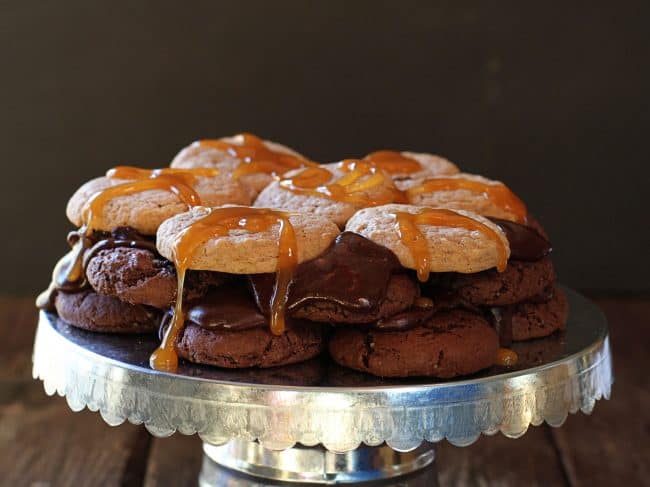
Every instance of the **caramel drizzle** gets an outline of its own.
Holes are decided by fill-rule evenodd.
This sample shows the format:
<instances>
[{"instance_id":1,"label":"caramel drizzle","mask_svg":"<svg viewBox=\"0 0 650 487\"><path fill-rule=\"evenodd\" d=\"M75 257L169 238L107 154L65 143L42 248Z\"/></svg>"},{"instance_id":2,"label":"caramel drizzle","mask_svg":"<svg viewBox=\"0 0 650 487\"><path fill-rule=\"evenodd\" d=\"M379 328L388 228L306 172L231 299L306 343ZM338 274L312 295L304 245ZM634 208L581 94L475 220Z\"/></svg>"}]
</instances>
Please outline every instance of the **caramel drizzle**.
<instances>
[{"instance_id":1,"label":"caramel drizzle","mask_svg":"<svg viewBox=\"0 0 650 487\"><path fill-rule=\"evenodd\" d=\"M332 181L335 175L325 167L309 167L292 177L283 179L279 183L281 187L294 193L299 194L323 197L335 201L364 206L376 206L404 200L401 192L394 187L391 179L379 168L372 162L354 159L348 159L338 163L337 168L345 174L333 183ZM368 191L388 183L386 192L377 197L372 197Z\"/></svg>"},{"instance_id":2,"label":"caramel drizzle","mask_svg":"<svg viewBox=\"0 0 650 487\"><path fill-rule=\"evenodd\" d=\"M495 362L495 365L509 367L516 365L518 361L518 357L517 353L510 349L506 348L499 348Z\"/></svg>"},{"instance_id":3,"label":"caramel drizzle","mask_svg":"<svg viewBox=\"0 0 650 487\"><path fill-rule=\"evenodd\" d=\"M271 300L270 329L273 334L280 335L285 331L285 310L288 298L289 285L297 264L297 248L295 232L287 213L269 209L234 206L230 207L206 209L207 215L184 229L176 237L173 243L172 258L176 267L178 279L177 298L171 323L164 335L161 345L150 357L150 366L157 370L173 372L177 370L178 362L175 346L184 326L185 318L183 310L183 294L185 274L190 267L197 249L204 243L213 238L227 236L231 230L245 230L251 233L257 233L269 230L276 224L280 224L275 288Z\"/></svg>"},{"instance_id":4,"label":"caramel drizzle","mask_svg":"<svg viewBox=\"0 0 650 487\"><path fill-rule=\"evenodd\" d=\"M397 221L398 233L402 243L408 248L414 260L418 278L421 282L425 282L429 279L431 259L427 240L417 225L423 225L462 228L472 231L478 231L488 238L496 243L498 255L497 270L503 273L507 264L507 249L497 232L488 226L474 219L446 209L424 208L417 213L399 212L394 213Z\"/></svg>"},{"instance_id":5,"label":"caramel drizzle","mask_svg":"<svg viewBox=\"0 0 650 487\"><path fill-rule=\"evenodd\" d=\"M268 148L262 139L254 135L247 133L242 133L243 141L241 145L227 142L223 140L202 140L198 141L199 145L204 147L213 148L225 151L241 161L233 174L235 180L243 176L255 173L265 173L274 176L280 176L290 170L310 166L317 166L317 164L302 157L290 154L274 151Z\"/></svg>"},{"instance_id":6,"label":"caramel drizzle","mask_svg":"<svg viewBox=\"0 0 650 487\"><path fill-rule=\"evenodd\" d=\"M390 174L412 174L422 170L421 164L415 159L405 156L399 152L388 150L380 150L368 154L364 159L371 162L380 169Z\"/></svg>"},{"instance_id":7,"label":"caramel drizzle","mask_svg":"<svg viewBox=\"0 0 650 487\"><path fill-rule=\"evenodd\" d=\"M96 229L98 217L107 203L117 197L130 195L149 190L165 190L177 195L179 199L189 207L201 205L201 198L192 186L198 177L213 177L219 172L214 169L173 169L169 168L149 170L128 166L119 166L108 171L106 176L111 179L128 180L128 182L107 188L92 195L86 203L82 212L82 226L78 233L79 237L78 241L72 246L72 250L60 261L55 272L56 279L54 284L61 289L77 282L81 288L85 280L84 255L90 247L89 235Z\"/></svg>"},{"instance_id":8,"label":"caramel drizzle","mask_svg":"<svg viewBox=\"0 0 650 487\"><path fill-rule=\"evenodd\" d=\"M130 195L150 190L161 190L173 193L185 204L189 207L201 205L201 198L192 186L198 177L213 177L217 175L217 170L204 168L190 169L176 169L170 168L149 170L126 166L119 166L108 171L107 177L111 179L130 180L129 182L110 187L96 193L89 199L84 208L82 217L85 228L89 231L94 229L97 217L109 201L117 197Z\"/></svg>"},{"instance_id":9,"label":"caramel drizzle","mask_svg":"<svg viewBox=\"0 0 650 487\"><path fill-rule=\"evenodd\" d=\"M440 191L467 190L482 196L496 206L513 215L518 223L526 224L527 220L527 209L525 205L508 187L501 183L493 184L461 178L433 178L425 181L419 185L404 191L409 198L418 194Z\"/></svg>"}]
</instances>

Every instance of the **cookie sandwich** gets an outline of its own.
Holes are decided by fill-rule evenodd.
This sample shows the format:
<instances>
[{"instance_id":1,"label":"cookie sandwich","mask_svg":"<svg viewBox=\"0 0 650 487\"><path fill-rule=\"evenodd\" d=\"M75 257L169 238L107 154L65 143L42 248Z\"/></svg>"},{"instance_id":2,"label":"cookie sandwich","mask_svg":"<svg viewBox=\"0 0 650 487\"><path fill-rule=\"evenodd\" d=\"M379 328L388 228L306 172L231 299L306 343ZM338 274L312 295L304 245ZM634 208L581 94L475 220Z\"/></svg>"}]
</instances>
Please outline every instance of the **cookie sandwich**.
<instances>
[{"instance_id":1,"label":"cookie sandwich","mask_svg":"<svg viewBox=\"0 0 650 487\"><path fill-rule=\"evenodd\" d=\"M567 318L568 308L565 295L556 284L556 275L550 255L552 248L544 228L528 211L526 205L502 182L488 179L482 176L460 173L447 176L438 176L417 181L410 181L403 186L406 198L412 205L470 211L487 217L505 233L509 241L512 253L503 272L493 269L477 273L450 273L436 275L431 287L454 295L468 306L476 306L490 314L492 320L501 333L502 341L506 346L511 340L517 341L547 336L564 327Z\"/></svg>"},{"instance_id":2,"label":"cookie sandwich","mask_svg":"<svg viewBox=\"0 0 650 487\"><path fill-rule=\"evenodd\" d=\"M151 358L151 366L160 370L175 371L180 357L192 362L229 368L258 367L263 368L299 362L317 356L325 347L325 329L321 323L310 323L286 314L287 297L296 268L302 263L313 259L322 253L339 233L338 227L332 222L320 216L245 206L223 206L214 208L198 207L169 219L162 224L157 233L157 248L162 255L174 263L178 279L177 301L163 327L162 342ZM214 273L228 280L201 298L186 301L182 299L185 275L190 270ZM249 276L269 273L272 277L272 289L265 310L258 307L249 288Z\"/></svg>"},{"instance_id":3,"label":"cookie sandwich","mask_svg":"<svg viewBox=\"0 0 650 487\"><path fill-rule=\"evenodd\" d=\"M159 169L151 170L122 166L110 170L106 175L84 184L71 198L67 207L67 217L80 229L67 236L72 250L58 262L54 270L51 286L39 298L37 303L41 308L56 310L62 319L74 326L91 331L129 333L151 332L157 330L162 313L175 301L176 279L174 267L157 253L155 242L155 234L160 224L170 217L198 204L217 205L228 203L246 203L251 200L245 190L228 175L210 168L188 169ZM203 294L211 285L220 283L214 276L196 274L188 277L187 291L190 295Z\"/></svg>"}]
</instances>

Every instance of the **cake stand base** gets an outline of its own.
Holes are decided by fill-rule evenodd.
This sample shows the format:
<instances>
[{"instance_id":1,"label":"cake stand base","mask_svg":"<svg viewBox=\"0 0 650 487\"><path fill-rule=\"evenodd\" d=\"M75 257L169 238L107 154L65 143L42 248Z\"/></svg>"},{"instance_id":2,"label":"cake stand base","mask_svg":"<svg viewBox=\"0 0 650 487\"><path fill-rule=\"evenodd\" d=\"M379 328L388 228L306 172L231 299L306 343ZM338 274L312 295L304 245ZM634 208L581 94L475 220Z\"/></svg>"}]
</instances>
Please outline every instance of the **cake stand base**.
<instances>
[{"instance_id":1,"label":"cake stand base","mask_svg":"<svg viewBox=\"0 0 650 487\"><path fill-rule=\"evenodd\" d=\"M266 449L256 442L241 440L233 440L219 447L204 442L203 447L206 456L200 476L200 485L206 487L222 484L224 473L214 463L232 470L256 477L276 481L324 484L354 483L389 479L415 472L431 464L435 457L433 445L426 443L410 452L398 452L387 446L370 447L366 446L343 453L335 453L320 447L305 447L299 446L281 451L277 451Z\"/></svg>"},{"instance_id":2,"label":"cake stand base","mask_svg":"<svg viewBox=\"0 0 650 487\"><path fill-rule=\"evenodd\" d=\"M570 413L591 413L597 400L609 397L613 378L607 324L600 310L576 292L566 289L570 310L566 331L541 339L511 344L520 361L512 368L493 367L472 376L441 382L419 377L406 380L381 379L340 367L326 357L278 368L229 370L182 362L176 374L149 369L149 356L158 345L157 337L91 333L69 326L53 314L41 312L33 353L33 377L43 380L46 393L64 395L72 411L97 410L108 424L116 426L127 421L143 425L156 437L166 437L175 433L198 434L205 445L202 485L255 486L283 485L284 481L307 483L355 483L380 479L379 485L435 486L435 466L422 468L433 461L432 443L445 440L457 446L468 446L482 436L500 432L511 439L521 437L531 425L547 423L558 428ZM362 443L376 446L358 448ZM380 481L401 476L396 480Z\"/></svg>"}]
</instances>

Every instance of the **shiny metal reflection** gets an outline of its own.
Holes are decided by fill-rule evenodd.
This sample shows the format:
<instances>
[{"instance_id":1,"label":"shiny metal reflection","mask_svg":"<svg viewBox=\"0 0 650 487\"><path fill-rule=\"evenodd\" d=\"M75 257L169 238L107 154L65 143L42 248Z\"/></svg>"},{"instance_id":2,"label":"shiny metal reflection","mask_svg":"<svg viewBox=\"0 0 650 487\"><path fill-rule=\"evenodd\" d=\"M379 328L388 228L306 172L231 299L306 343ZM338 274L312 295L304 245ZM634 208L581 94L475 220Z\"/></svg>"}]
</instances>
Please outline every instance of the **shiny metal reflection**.
<instances>
[{"instance_id":1,"label":"shiny metal reflection","mask_svg":"<svg viewBox=\"0 0 650 487\"><path fill-rule=\"evenodd\" d=\"M355 373L326 362L305 363L282 369L229 371L185 364L177 374L159 373L148 368L148 357L157 344L155 338L97 334L74 329L51 314L41 312L33 351L33 376L42 380L46 393L63 395L74 412L87 408L99 412L107 423L115 426L125 421L143 425L155 436L164 437L175 433L198 434L209 445L227 445L223 449L207 448L211 456L224 465L250 473L271 471L271 478L285 478L294 472L300 481L330 481L328 475L343 483L346 476L356 482L379 471L397 475L430 462L433 454L417 449L424 440L432 443L445 439L457 446L467 446L481 435L501 432L512 439L523 435L531 424L561 425L569 413L592 411L597 400L609 397L613 379L607 324L598 308L576 292L566 289L571 309L566 333L545 339L513 344L520 358L529 357L515 370L490 370L462 380L434 382L425 379L385 383L371 376ZM293 446L298 445L324 445L331 453L316 448L305 451ZM361 443L391 448L357 449ZM259 440L252 446L247 440Z\"/></svg>"},{"instance_id":2,"label":"shiny metal reflection","mask_svg":"<svg viewBox=\"0 0 650 487\"><path fill-rule=\"evenodd\" d=\"M434 461L435 456L432 444L425 444L410 452L404 453L396 451L386 446L372 447L362 446L355 450L343 453L333 453L321 447L305 447L299 446L283 451L275 451L264 448L259 443L241 440L234 440L224 445L216 446L204 443L205 459L200 479L200 485L269 485L257 482L259 478L284 482L314 483L323 484L368 482L389 479L406 475L423 469ZM218 466L255 477L255 483L249 478L238 477ZM217 484L215 474L222 476ZM429 476L433 475L432 471L424 473ZM230 476L228 482L224 483L225 477ZM237 483L245 481L249 483Z\"/></svg>"}]
</instances>

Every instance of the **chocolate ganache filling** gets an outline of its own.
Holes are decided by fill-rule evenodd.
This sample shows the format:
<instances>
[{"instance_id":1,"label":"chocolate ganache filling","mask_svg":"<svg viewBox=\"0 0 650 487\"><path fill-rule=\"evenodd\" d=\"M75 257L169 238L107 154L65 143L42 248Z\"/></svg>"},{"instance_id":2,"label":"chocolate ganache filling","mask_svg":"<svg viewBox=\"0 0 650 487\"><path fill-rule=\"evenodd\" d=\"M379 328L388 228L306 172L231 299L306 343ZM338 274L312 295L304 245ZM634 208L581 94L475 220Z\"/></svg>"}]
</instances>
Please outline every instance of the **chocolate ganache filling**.
<instances>
[{"instance_id":1,"label":"chocolate ganache filling","mask_svg":"<svg viewBox=\"0 0 650 487\"><path fill-rule=\"evenodd\" d=\"M327 301L334 302L349 309L362 310L376 309L385 297L390 278L393 273L404 271L395 255L388 249L352 232L343 232L335 240L321 255L310 261L298 264L289 288L287 307L289 311L314 301ZM270 301L274 291L275 278L273 274L258 274L249 276L256 302L264 314L268 314Z\"/></svg>"},{"instance_id":2,"label":"chocolate ganache filling","mask_svg":"<svg viewBox=\"0 0 650 487\"><path fill-rule=\"evenodd\" d=\"M241 331L256 328L268 328L268 320L260 311L253 299L250 292L244 283L235 281L228 284L211 289L206 295L188 302L184 305L185 325L195 325L207 330L220 331L226 330L231 331ZM171 310L163 317L159 334L161 339L165 329L171 324L172 314ZM291 326L292 321L288 320L287 325Z\"/></svg>"},{"instance_id":3,"label":"chocolate ganache filling","mask_svg":"<svg viewBox=\"0 0 650 487\"><path fill-rule=\"evenodd\" d=\"M82 231L73 231L68 234L67 240L71 250L59 260L54 269L50 286L37 298L36 305L41 309L53 311L56 293L60 291L70 293L80 292L88 287L85 271L88 263L96 254L102 250L123 247L145 249L157 254L154 237L149 237L141 234L131 227L119 227L110 232L94 232L87 237ZM77 266L81 268L81 272L74 273L70 270Z\"/></svg>"},{"instance_id":4,"label":"chocolate ganache filling","mask_svg":"<svg viewBox=\"0 0 650 487\"><path fill-rule=\"evenodd\" d=\"M113 249L122 247L143 249L148 250L155 254L158 254L154 238L145 236L141 234L131 227L118 227L110 233L104 232L96 232L91 237L95 242L85 253L83 259L84 269L88 262L98 253L103 250Z\"/></svg>"},{"instance_id":5,"label":"chocolate ganache filling","mask_svg":"<svg viewBox=\"0 0 650 487\"><path fill-rule=\"evenodd\" d=\"M208 292L204 297L187 303L185 307L185 323L191 323L206 329L242 330L259 327L268 327L268 321L259 310L245 286L237 283L230 285L224 285Z\"/></svg>"},{"instance_id":6,"label":"chocolate ganache filling","mask_svg":"<svg viewBox=\"0 0 650 487\"><path fill-rule=\"evenodd\" d=\"M510 259L525 261L537 261L548 255L552 250L551 243L531 227L505 220L490 217L489 220L499 226L506 236L510 247Z\"/></svg>"}]
</instances>

